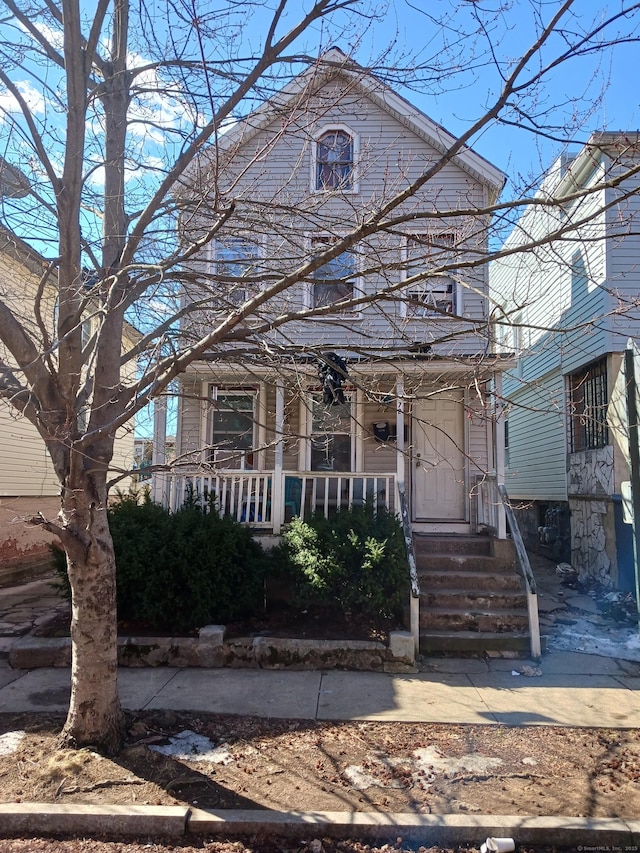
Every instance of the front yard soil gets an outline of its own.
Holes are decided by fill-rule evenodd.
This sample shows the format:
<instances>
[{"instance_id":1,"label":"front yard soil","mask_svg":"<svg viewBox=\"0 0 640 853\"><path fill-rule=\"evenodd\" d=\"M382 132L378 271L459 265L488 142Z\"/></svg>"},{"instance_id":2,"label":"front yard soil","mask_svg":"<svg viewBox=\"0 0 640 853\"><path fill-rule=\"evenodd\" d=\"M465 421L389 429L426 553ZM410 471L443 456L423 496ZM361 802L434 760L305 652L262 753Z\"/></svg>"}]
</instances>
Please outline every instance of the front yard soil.
<instances>
[{"instance_id":1,"label":"front yard soil","mask_svg":"<svg viewBox=\"0 0 640 853\"><path fill-rule=\"evenodd\" d=\"M257 635L309 639L375 640L386 642L390 630L405 630L406 626L398 621L375 619L369 616L341 613L338 608L320 607L304 610L282 604L270 607L262 613L233 621L226 625L225 638L230 639ZM155 627L142 621L128 621L120 620L118 624L118 636L178 636L174 630ZM69 637L70 623L70 607L66 607L51 620L45 622L34 632L36 636L49 637ZM196 630L191 635L198 635Z\"/></svg>"},{"instance_id":2,"label":"front yard soil","mask_svg":"<svg viewBox=\"0 0 640 853\"><path fill-rule=\"evenodd\" d=\"M634 818L640 814L640 731L547 727L511 728L498 725L476 726L363 722L331 723L167 712L128 714L127 742L117 759L107 759L88 749L77 751L58 751L55 740L64 720L61 715L43 714L0 715L0 796L4 802L36 801L62 803L190 804L206 809L234 808L439 813L487 813L517 815L557 815ZM152 748L169 745L171 737L188 730L209 739L212 752L176 757L161 754Z\"/></svg>"}]
</instances>

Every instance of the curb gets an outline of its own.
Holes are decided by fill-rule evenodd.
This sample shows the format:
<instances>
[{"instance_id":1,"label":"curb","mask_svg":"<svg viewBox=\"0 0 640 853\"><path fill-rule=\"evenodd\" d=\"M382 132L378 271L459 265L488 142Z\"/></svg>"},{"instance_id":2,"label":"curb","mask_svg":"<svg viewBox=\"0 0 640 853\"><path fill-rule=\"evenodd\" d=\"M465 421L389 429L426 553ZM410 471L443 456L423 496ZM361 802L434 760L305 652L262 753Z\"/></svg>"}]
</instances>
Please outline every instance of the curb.
<instances>
[{"instance_id":1,"label":"curb","mask_svg":"<svg viewBox=\"0 0 640 853\"><path fill-rule=\"evenodd\" d=\"M573 846L579 849L621 847L637 852L640 842L640 821L611 818L547 817L496 815L426 815L410 813L348 812L283 812L267 810L202 810L179 806L65 805L30 803L0 804L0 836L72 834L93 835L172 837L199 834L218 836L248 835L262 833L291 837L302 837L309 834L337 837L418 839L423 846L438 844L460 845L473 844L477 846L488 837L512 837L517 844Z\"/></svg>"},{"instance_id":2,"label":"curb","mask_svg":"<svg viewBox=\"0 0 640 853\"><path fill-rule=\"evenodd\" d=\"M185 836L190 809L178 806L86 805L72 805L29 803L0 804L0 835L2 836L72 834L96 835L100 834L129 836L148 835Z\"/></svg>"}]
</instances>

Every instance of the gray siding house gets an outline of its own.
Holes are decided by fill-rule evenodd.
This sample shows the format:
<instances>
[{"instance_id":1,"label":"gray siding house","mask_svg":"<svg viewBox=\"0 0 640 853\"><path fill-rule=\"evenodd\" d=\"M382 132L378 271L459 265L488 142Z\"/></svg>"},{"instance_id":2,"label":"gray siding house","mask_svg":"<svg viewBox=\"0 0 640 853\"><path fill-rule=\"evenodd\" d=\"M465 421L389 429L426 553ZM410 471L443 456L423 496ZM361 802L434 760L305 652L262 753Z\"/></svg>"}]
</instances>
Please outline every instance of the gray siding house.
<instances>
[{"instance_id":1,"label":"gray siding house","mask_svg":"<svg viewBox=\"0 0 640 853\"><path fill-rule=\"evenodd\" d=\"M176 510L190 493L215 502L216 510L252 527L261 538L277 537L292 517L332 513L365 501L403 517L412 573L409 609L414 646L424 652L480 653L506 649L540 656L536 592L523 548L518 553L523 577L518 576L513 544L507 540L505 504L499 487L503 479L502 420L495 417L494 392L512 359L494 351L489 309L487 258L490 214L505 180L501 172L339 51L333 49L257 110L225 132L198 159L183 185L180 236L192 256L184 275L182 296L186 313L181 333L199 339L203 330L219 339L179 376L176 458L166 473L153 475L153 498ZM163 463L166 422L158 406L154 463Z\"/></svg>"},{"instance_id":2,"label":"gray siding house","mask_svg":"<svg viewBox=\"0 0 640 853\"><path fill-rule=\"evenodd\" d=\"M175 463L171 472L154 480L156 495L175 507L182 502L186 483L201 493L215 493L219 508L265 532L277 534L292 515L331 510L366 498L399 513L399 493L406 494L414 531L469 534L478 529L477 484L496 470L494 425L488 392L505 361L493 353L488 332L487 267L462 261L480 258L487 249L487 207L494 203L503 184L503 173L465 146L449 159L441 157L456 139L379 80L356 66L334 49L263 106L223 134L200 157L184 191L198 198L197 209L181 221L182 239L203 244L194 261L200 280L184 287L184 300L203 300L202 324L224 323L235 310L243 313L243 343L225 342L205 354L180 377ZM330 257L331 246L436 165L431 178L385 218L385 227L368 232L353 248ZM317 257L326 259L290 288L276 284ZM268 287L272 296L259 302Z\"/></svg>"},{"instance_id":3,"label":"gray siding house","mask_svg":"<svg viewBox=\"0 0 640 853\"><path fill-rule=\"evenodd\" d=\"M637 133L595 133L574 157L561 157L550 171L533 205L523 215L502 247L506 252L527 247L526 252L506 255L490 265L490 285L496 336L504 351L516 351L517 367L504 376L507 447L505 482L511 499L518 502L520 525L527 533L528 543L559 559L570 561L577 570L606 584L631 590L633 583L631 527L622 523L621 482L630 479L626 463L607 424L607 407L628 338L637 336L640 326L640 253L639 138Z\"/></svg>"}]
</instances>

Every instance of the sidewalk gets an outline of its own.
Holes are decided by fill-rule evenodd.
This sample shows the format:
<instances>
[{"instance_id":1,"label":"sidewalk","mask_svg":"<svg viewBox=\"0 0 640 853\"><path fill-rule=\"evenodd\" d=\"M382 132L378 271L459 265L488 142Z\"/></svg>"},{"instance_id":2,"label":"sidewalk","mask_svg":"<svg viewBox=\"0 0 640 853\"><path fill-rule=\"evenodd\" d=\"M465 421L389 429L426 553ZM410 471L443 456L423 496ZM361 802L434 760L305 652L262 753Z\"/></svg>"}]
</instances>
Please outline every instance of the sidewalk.
<instances>
[{"instance_id":1,"label":"sidewalk","mask_svg":"<svg viewBox=\"0 0 640 853\"><path fill-rule=\"evenodd\" d=\"M438 669L409 676L364 672L285 671L242 669L120 669L119 676L121 699L125 709L158 709L323 720L365 720L478 724L589 726L626 728L640 725L640 674L637 664L626 664L613 659L555 651L542 663L542 676L512 675L524 666L522 661L495 661L490 671L482 660L439 660ZM70 676L68 668L17 671L4 667L0 669L0 712L67 711Z\"/></svg>"},{"instance_id":2,"label":"sidewalk","mask_svg":"<svg viewBox=\"0 0 640 853\"><path fill-rule=\"evenodd\" d=\"M369 672L227 669L121 668L119 678L122 703L127 710L158 709L324 720L365 720L484 724L631 727L640 725L640 647L635 629L599 617L593 600L562 587L551 563L538 560L535 569L538 581L542 632L549 635L549 649L540 663L518 659L421 659L418 674L396 675ZM67 668L23 670L11 670L6 660L12 641L30 632L60 604L46 579L0 590L0 712L41 711L67 711L71 673Z\"/></svg>"}]
</instances>

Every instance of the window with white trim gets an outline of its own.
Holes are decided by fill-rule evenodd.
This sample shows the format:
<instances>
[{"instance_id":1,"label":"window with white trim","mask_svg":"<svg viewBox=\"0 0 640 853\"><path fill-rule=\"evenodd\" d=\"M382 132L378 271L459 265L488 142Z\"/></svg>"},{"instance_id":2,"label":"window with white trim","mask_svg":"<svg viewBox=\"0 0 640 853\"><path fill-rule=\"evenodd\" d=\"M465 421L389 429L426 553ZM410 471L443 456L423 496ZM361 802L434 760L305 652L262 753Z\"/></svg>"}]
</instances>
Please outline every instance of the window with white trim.
<instances>
[{"instance_id":1,"label":"window with white trim","mask_svg":"<svg viewBox=\"0 0 640 853\"><path fill-rule=\"evenodd\" d=\"M315 308L326 307L347 299L353 299L355 294L357 277L357 255L351 251L346 251L324 264L313 272L312 277L310 307ZM325 250L338 238L332 237L317 237L312 240L312 251L317 255ZM354 311L353 307L341 310Z\"/></svg>"},{"instance_id":2,"label":"window with white trim","mask_svg":"<svg viewBox=\"0 0 640 853\"><path fill-rule=\"evenodd\" d=\"M340 128L331 128L318 137L315 144L315 190L342 190L353 191L355 187L355 138L347 130Z\"/></svg>"},{"instance_id":3,"label":"window with white trim","mask_svg":"<svg viewBox=\"0 0 640 853\"><path fill-rule=\"evenodd\" d=\"M217 287L219 292L225 295L225 299L233 305L238 306L243 304L259 287L258 280L261 254L260 247L248 239L241 237L228 237L214 241L213 246L213 258L214 274L217 278Z\"/></svg>"},{"instance_id":4,"label":"window with white trim","mask_svg":"<svg viewBox=\"0 0 640 853\"><path fill-rule=\"evenodd\" d=\"M456 284L453 275L450 271L444 274L433 274L411 284L407 287L405 294L405 317L413 318L455 313L457 309L456 298ZM451 232L435 234L417 234L407 237L406 248L405 279L428 272L429 267L436 269L441 266L450 264L454 255L455 235Z\"/></svg>"},{"instance_id":5,"label":"window with white trim","mask_svg":"<svg viewBox=\"0 0 640 853\"><path fill-rule=\"evenodd\" d=\"M311 395L310 401L311 413L310 450L310 471L352 471L354 466L353 452L355 447L353 433L354 420L352 410L352 393L345 393L345 403L327 404L323 402L322 391Z\"/></svg>"},{"instance_id":6,"label":"window with white trim","mask_svg":"<svg viewBox=\"0 0 640 853\"><path fill-rule=\"evenodd\" d=\"M255 389L227 389L211 386L211 407L209 415L209 434L208 438L209 454L209 461L227 468L244 470L253 468L253 459L255 444L256 407L257 393Z\"/></svg>"}]
</instances>

